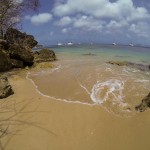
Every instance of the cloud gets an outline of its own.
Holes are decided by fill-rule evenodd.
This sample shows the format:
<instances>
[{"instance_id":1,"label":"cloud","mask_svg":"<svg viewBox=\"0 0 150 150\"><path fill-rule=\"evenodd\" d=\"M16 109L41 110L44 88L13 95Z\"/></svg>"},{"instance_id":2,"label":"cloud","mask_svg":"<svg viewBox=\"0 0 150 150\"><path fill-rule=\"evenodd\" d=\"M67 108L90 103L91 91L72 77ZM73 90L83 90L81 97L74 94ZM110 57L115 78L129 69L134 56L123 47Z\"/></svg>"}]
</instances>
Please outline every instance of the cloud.
<instances>
[{"instance_id":1,"label":"cloud","mask_svg":"<svg viewBox=\"0 0 150 150\"><path fill-rule=\"evenodd\" d=\"M67 28L63 28L62 31L62 33L67 33L68 31L68 29Z\"/></svg>"},{"instance_id":2,"label":"cloud","mask_svg":"<svg viewBox=\"0 0 150 150\"><path fill-rule=\"evenodd\" d=\"M52 21L52 14L48 13L40 13L40 14L32 16L33 17L29 16L26 16L25 18L30 20L33 25L39 25L44 24L50 21L51 19Z\"/></svg>"},{"instance_id":3,"label":"cloud","mask_svg":"<svg viewBox=\"0 0 150 150\"><path fill-rule=\"evenodd\" d=\"M111 2L107 0L87 0L83 2L82 0L66 0L68 1L56 3L55 7L54 7L53 11L55 15L60 16L71 15L79 13L83 13L87 15L91 15L97 18L103 18L120 19L127 19L131 21L131 20L142 19L149 17L148 11L143 7L135 7L133 4L132 0L118 0L115 2Z\"/></svg>"},{"instance_id":4,"label":"cloud","mask_svg":"<svg viewBox=\"0 0 150 150\"><path fill-rule=\"evenodd\" d=\"M147 23L143 22L139 22L136 24L131 24L129 31L132 31L130 32L134 33L139 37L146 37L144 38L150 37L149 32L149 25Z\"/></svg>"},{"instance_id":5,"label":"cloud","mask_svg":"<svg viewBox=\"0 0 150 150\"><path fill-rule=\"evenodd\" d=\"M68 25L72 23L72 19L70 17L66 16L64 17L62 17L57 23L56 21L56 25L61 26Z\"/></svg>"},{"instance_id":6,"label":"cloud","mask_svg":"<svg viewBox=\"0 0 150 150\"><path fill-rule=\"evenodd\" d=\"M113 1L107 0L85 0L87 1L81 0L57 0L52 11L53 13L58 19L56 24L59 26L64 27L69 26L73 28L80 29L88 31L93 31L102 32L107 34L122 33L124 32L130 36L130 33L134 34L137 36L143 36L147 36L146 30L149 34L149 32L147 29L148 24L150 17L150 15L147 9L143 7L139 7L135 6L132 0L118 0L111 2Z\"/></svg>"}]
</instances>

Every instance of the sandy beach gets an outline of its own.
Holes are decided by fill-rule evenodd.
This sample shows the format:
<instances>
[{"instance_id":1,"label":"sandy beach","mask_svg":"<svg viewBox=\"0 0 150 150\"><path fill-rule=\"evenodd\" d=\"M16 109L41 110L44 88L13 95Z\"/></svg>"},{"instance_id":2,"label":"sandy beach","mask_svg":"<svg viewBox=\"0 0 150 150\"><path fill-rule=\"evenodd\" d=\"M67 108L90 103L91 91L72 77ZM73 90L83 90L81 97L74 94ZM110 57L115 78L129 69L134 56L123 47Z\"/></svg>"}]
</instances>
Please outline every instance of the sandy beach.
<instances>
[{"instance_id":1,"label":"sandy beach","mask_svg":"<svg viewBox=\"0 0 150 150\"><path fill-rule=\"evenodd\" d=\"M142 150L140 149L149 150L150 148L149 142L150 134L150 120L149 116L150 114L150 110L140 113L128 118L122 117L118 117L108 112L103 108L99 106L91 106L80 104L75 104L64 102L59 101L41 96L36 90L31 81L27 80L26 77L27 72L23 70L23 72L16 75L11 76L9 80L14 90L15 94L1 101L3 102L3 106L10 106L6 108L12 111L4 114L2 114L4 119L10 117L9 130L10 134L3 137L1 142L5 150L72 150L128 150Z\"/></svg>"}]
</instances>

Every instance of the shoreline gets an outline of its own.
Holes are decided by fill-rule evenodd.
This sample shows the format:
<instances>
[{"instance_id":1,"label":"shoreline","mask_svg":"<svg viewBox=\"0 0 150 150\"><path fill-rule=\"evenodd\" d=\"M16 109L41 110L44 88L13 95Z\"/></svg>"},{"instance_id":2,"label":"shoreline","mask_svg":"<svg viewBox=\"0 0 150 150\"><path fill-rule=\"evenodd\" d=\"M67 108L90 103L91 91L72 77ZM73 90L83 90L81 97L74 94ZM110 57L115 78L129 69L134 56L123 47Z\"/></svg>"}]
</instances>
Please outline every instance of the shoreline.
<instances>
[{"instance_id":1,"label":"shoreline","mask_svg":"<svg viewBox=\"0 0 150 150\"><path fill-rule=\"evenodd\" d=\"M1 140L6 150L18 150L22 149L35 150L46 150L50 149L59 150L67 150L72 149L85 150L97 150L101 149L110 150L124 150L128 149L131 150L135 149L140 150L143 146L145 150L149 150L149 140L150 136L149 134L150 130L149 126L150 120L149 118L150 110L128 118L117 117L110 113L109 113L101 107L96 105L94 107L90 107L86 105L68 103L61 101L57 101L51 98L44 97L38 93L33 85L30 81L26 79L26 70L16 75L9 77L9 81L13 87L15 94L3 100L7 102L7 106L10 103L14 107L14 111L18 113L13 119L14 120L18 119L19 120L26 123L17 124L9 128L11 131L13 128L13 134L8 135ZM7 114L2 114L5 116L10 115L9 113ZM114 138L114 134L116 138Z\"/></svg>"}]
</instances>

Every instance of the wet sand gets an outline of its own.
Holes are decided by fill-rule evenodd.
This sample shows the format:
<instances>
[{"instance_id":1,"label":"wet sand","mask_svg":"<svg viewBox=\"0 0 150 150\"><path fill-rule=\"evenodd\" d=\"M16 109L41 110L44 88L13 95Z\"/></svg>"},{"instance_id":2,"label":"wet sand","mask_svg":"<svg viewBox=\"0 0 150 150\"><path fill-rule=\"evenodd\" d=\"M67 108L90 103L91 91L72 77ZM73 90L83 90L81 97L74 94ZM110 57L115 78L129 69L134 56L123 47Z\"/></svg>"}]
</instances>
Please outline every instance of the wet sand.
<instances>
[{"instance_id":1,"label":"wet sand","mask_svg":"<svg viewBox=\"0 0 150 150\"><path fill-rule=\"evenodd\" d=\"M36 90L31 81L26 79L26 73L21 73L23 74L15 75L9 79L10 82L13 87L15 94L0 102L10 107L12 107L14 112L12 113L11 112L3 114L3 118L4 117L12 116L13 113L16 114L11 118L11 124L9 125L9 129L11 133L6 136L2 139L2 143L5 150L142 150L140 149L149 150L150 148L149 142L150 136L150 109L142 113L138 113L131 117L118 117L106 111L103 107L69 103L61 101L57 101L51 98L47 98L40 95Z\"/></svg>"}]
</instances>

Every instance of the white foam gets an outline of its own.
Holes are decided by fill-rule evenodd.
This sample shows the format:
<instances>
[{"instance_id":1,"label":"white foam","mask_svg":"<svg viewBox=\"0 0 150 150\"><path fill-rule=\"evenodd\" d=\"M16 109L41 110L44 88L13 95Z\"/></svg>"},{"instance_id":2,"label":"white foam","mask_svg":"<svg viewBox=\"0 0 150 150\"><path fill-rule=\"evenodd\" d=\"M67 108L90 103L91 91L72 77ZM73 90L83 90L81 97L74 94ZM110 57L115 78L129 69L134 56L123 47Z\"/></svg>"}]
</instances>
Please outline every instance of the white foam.
<instances>
[{"instance_id":1,"label":"white foam","mask_svg":"<svg viewBox=\"0 0 150 150\"><path fill-rule=\"evenodd\" d=\"M112 107L116 105L122 110L123 109L130 105L124 102L124 98L125 96L123 94L124 85L125 81L117 80L113 79L111 80L110 80L103 82L98 81L94 86L93 86L91 95L90 96L92 100L95 104L99 104L103 105L108 99L110 103L111 103ZM103 96L102 94L103 92ZM110 97L111 95L111 99Z\"/></svg>"}]
</instances>

